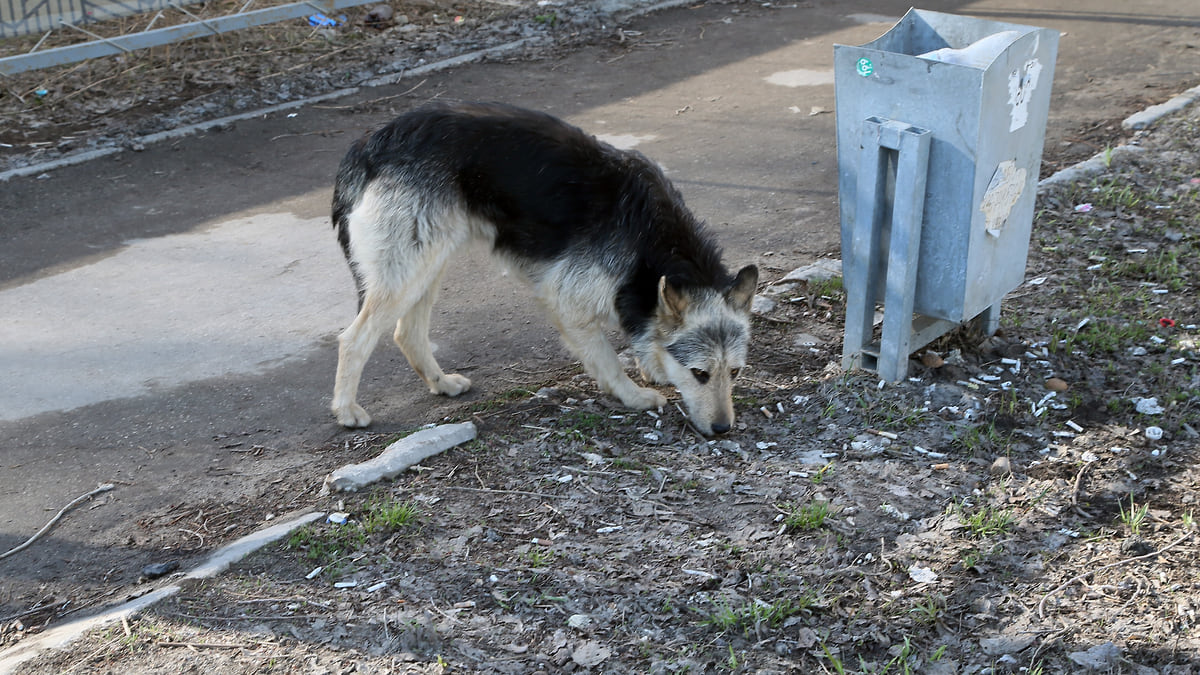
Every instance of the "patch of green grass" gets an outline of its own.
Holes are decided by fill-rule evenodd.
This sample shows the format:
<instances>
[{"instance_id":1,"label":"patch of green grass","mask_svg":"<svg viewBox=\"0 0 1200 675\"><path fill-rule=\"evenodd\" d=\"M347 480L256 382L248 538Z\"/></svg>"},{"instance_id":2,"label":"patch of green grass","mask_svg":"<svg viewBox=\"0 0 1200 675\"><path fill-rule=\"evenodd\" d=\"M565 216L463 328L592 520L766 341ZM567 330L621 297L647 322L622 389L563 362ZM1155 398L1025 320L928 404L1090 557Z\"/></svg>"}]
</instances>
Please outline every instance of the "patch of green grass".
<instances>
[{"instance_id":1,"label":"patch of green grass","mask_svg":"<svg viewBox=\"0 0 1200 675\"><path fill-rule=\"evenodd\" d=\"M317 565L332 568L343 558L353 553L366 544L366 534L361 527L354 525L323 525L309 524L294 531L289 537L285 545L288 549L299 551L304 559Z\"/></svg>"},{"instance_id":2,"label":"patch of green grass","mask_svg":"<svg viewBox=\"0 0 1200 675\"><path fill-rule=\"evenodd\" d=\"M771 603L760 599L753 599L740 606L733 606L723 600L718 600L713 610L701 623L723 632L741 632L746 635L760 634L766 629L774 629L780 627L785 620L806 610L812 603L814 599L812 595L805 595L795 601L787 598L778 599Z\"/></svg>"},{"instance_id":3,"label":"patch of green grass","mask_svg":"<svg viewBox=\"0 0 1200 675\"><path fill-rule=\"evenodd\" d=\"M534 546L523 554L524 559L531 567L538 568L543 568L554 562L557 556L554 550L547 547L539 546Z\"/></svg>"},{"instance_id":4,"label":"patch of green grass","mask_svg":"<svg viewBox=\"0 0 1200 675\"><path fill-rule=\"evenodd\" d=\"M1015 520L1015 516L1010 509L1001 509L986 505L968 513L965 508L960 505L958 506L960 517L970 535L975 538L984 538L1007 533Z\"/></svg>"},{"instance_id":5,"label":"patch of green grass","mask_svg":"<svg viewBox=\"0 0 1200 675\"><path fill-rule=\"evenodd\" d=\"M809 287L815 296L835 298L844 292L843 277L833 276L825 279L813 279L808 282Z\"/></svg>"},{"instance_id":6,"label":"patch of green grass","mask_svg":"<svg viewBox=\"0 0 1200 675\"><path fill-rule=\"evenodd\" d=\"M420 515L416 505L409 501L399 502L392 498L372 500L367 506L362 518L362 526L365 533L370 534L392 532L414 524L418 521Z\"/></svg>"},{"instance_id":7,"label":"patch of green grass","mask_svg":"<svg viewBox=\"0 0 1200 675\"><path fill-rule=\"evenodd\" d=\"M913 604L909 611L919 623L930 625L936 624L945 606L945 598L939 595L930 593L925 595L923 599Z\"/></svg>"},{"instance_id":8,"label":"patch of green grass","mask_svg":"<svg viewBox=\"0 0 1200 675\"><path fill-rule=\"evenodd\" d=\"M600 432L612 429L612 420L602 414L580 410L572 410L561 415L555 422L555 426L569 438L585 441Z\"/></svg>"},{"instance_id":9,"label":"patch of green grass","mask_svg":"<svg viewBox=\"0 0 1200 675\"><path fill-rule=\"evenodd\" d=\"M501 408L510 403L527 399L532 398L535 394L527 389L518 387L509 390L487 400L473 404L469 409L471 413L480 413L493 411Z\"/></svg>"},{"instance_id":10,"label":"patch of green grass","mask_svg":"<svg viewBox=\"0 0 1200 675\"><path fill-rule=\"evenodd\" d=\"M831 514L830 507L827 501L815 500L804 505L785 505L780 508L786 512L783 521L787 531L793 532L800 531L812 531L822 528Z\"/></svg>"}]
</instances>

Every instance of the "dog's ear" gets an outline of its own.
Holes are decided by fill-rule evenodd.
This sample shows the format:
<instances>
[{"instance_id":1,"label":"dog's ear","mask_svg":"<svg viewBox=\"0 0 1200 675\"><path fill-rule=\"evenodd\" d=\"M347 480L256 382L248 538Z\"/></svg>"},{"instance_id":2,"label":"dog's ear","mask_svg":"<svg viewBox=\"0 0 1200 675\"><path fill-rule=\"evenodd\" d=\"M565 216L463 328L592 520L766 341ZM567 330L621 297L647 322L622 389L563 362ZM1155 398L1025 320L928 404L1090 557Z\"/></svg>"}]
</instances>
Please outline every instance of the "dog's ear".
<instances>
[{"instance_id":1,"label":"dog's ear","mask_svg":"<svg viewBox=\"0 0 1200 675\"><path fill-rule=\"evenodd\" d=\"M686 294L670 284L665 276L660 278L658 291L659 297L659 310L663 317L674 324L680 324L689 305L690 301Z\"/></svg>"},{"instance_id":2,"label":"dog's ear","mask_svg":"<svg viewBox=\"0 0 1200 675\"><path fill-rule=\"evenodd\" d=\"M755 293L758 281L758 271L756 265L747 265L740 270L730 288L725 292L724 296L728 305L739 312L748 313Z\"/></svg>"}]
</instances>

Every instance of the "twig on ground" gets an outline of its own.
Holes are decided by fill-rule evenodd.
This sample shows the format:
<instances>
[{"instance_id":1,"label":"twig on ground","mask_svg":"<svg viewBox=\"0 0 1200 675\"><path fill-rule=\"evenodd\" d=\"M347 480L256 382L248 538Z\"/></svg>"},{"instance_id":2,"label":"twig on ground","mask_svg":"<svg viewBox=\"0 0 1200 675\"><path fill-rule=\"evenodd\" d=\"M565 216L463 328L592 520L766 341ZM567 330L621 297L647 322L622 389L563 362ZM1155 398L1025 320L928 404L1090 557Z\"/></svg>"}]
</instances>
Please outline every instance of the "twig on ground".
<instances>
[{"instance_id":1,"label":"twig on ground","mask_svg":"<svg viewBox=\"0 0 1200 675\"><path fill-rule=\"evenodd\" d=\"M443 489L459 490L495 494L505 494L526 496L550 499L571 499L572 495L556 495L545 493L532 492L516 490L512 490L485 488L475 488L463 486L447 486Z\"/></svg>"},{"instance_id":2,"label":"twig on ground","mask_svg":"<svg viewBox=\"0 0 1200 675\"><path fill-rule=\"evenodd\" d=\"M98 486L97 488L77 498L64 507L39 531L23 543L12 549L4 553L0 554L0 560L4 559L21 551L30 546L52 528L68 510L97 494L111 490L115 487L113 483L106 483Z\"/></svg>"},{"instance_id":3,"label":"twig on ground","mask_svg":"<svg viewBox=\"0 0 1200 675\"><path fill-rule=\"evenodd\" d=\"M1081 486L1082 478L1092 464L1091 462L1085 462L1081 467L1074 480L1071 498L1071 502L1073 510L1080 515L1086 518L1093 518L1090 514L1078 506L1078 498Z\"/></svg>"},{"instance_id":4,"label":"twig on ground","mask_svg":"<svg viewBox=\"0 0 1200 675\"><path fill-rule=\"evenodd\" d=\"M1061 591L1077 582L1081 581L1087 577L1096 574L1105 570L1141 560L1153 558L1179 545L1191 537L1195 531L1191 530L1166 546L1162 548L1143 555L1117 561L1080 574L1073 577L1047 593L1038 604L1038 618L1044 618L1044 606L1047 600Z\"/></svg>"}]
</instances>

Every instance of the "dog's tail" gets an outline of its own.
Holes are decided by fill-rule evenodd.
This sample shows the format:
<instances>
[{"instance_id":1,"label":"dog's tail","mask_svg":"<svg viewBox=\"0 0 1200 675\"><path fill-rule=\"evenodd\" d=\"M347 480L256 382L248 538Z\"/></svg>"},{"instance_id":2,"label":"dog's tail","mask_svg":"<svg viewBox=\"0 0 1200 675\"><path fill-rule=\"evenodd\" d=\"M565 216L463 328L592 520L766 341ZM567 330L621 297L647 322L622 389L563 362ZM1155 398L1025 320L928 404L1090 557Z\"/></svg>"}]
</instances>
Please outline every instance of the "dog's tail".
<instances>
[{"instance_id":1,"label":"dog's tail","mask_svg":"<svg viewBox=\"0 0 1200 675\"><path fill-rule=\"evenodd\" d=\"M332 222L339 243L350 267L355 282L360 311L364 302L365 288L364 280L353 263L350 246L350 233L348 219L350 214L360 201L370 179L366 147L369 138L364 136L353 144L343 159L338 169L332 203Z\"/></svg>"}]
</instances>

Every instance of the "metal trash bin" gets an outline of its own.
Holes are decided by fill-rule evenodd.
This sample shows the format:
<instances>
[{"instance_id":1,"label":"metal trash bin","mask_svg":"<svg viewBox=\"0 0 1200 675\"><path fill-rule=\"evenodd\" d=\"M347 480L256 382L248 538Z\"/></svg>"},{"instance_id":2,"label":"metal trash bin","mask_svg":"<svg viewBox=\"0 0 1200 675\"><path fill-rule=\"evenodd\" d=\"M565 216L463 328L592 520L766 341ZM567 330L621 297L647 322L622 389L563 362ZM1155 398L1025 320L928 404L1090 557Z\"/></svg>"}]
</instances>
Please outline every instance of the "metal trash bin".
<instances>
[{"instance_id":1,"label":"metal trash bin","mask_svg":"<svg viewBox=\"0 0 1200 675\"><path fill-rule=\"evenodd\" d=\"M835 45L834 52L843 279L848 302L842 367L874 369L887 381L905 378L909 354L965 321L977 318L989 335L997 330L1001 298L1023 282L1059 35L1051 30L913 9L880 38L861 46ZM885 310L880 340L873 340L874 311L881 301Z\"/></svg>"}]
</instances>

